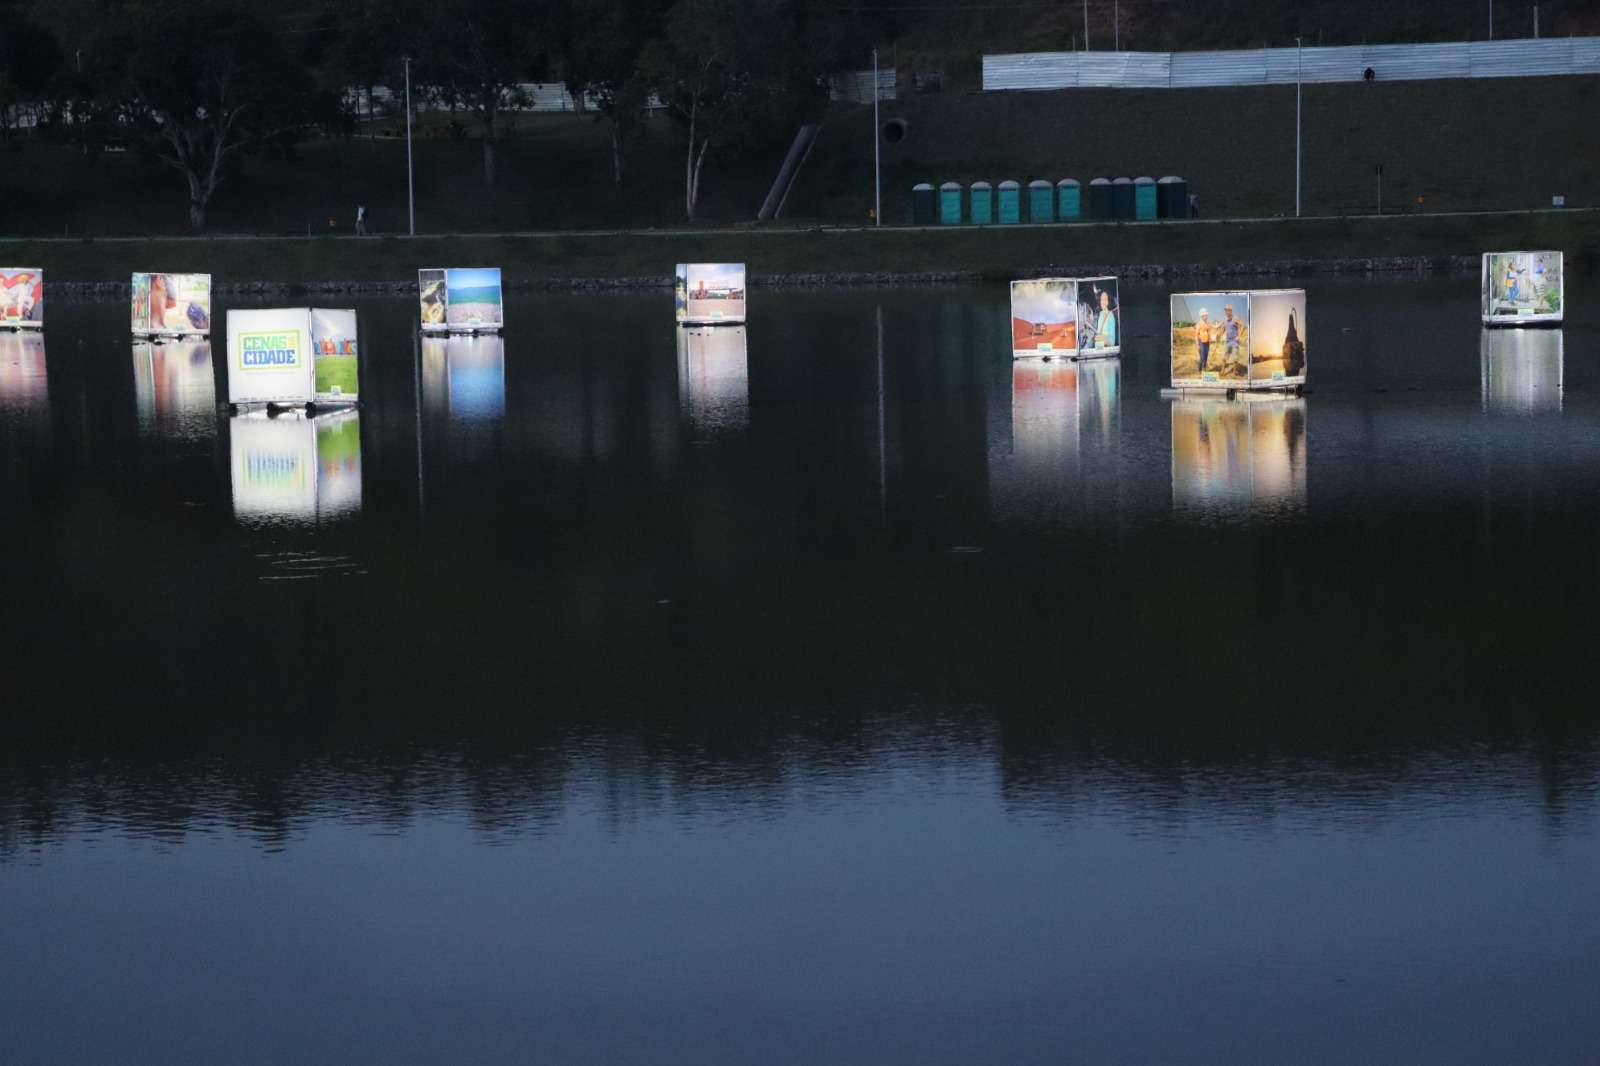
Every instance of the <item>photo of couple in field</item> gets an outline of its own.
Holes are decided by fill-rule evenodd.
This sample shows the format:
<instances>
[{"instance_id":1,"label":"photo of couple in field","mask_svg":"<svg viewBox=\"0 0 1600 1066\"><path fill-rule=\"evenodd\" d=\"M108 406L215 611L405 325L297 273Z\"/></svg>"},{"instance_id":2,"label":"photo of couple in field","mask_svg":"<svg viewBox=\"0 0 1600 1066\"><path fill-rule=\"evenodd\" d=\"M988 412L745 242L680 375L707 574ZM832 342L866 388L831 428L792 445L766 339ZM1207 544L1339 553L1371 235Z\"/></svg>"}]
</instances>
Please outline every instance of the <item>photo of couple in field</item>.
<instances>
[{"instance_id":1,"label":"photo of couple in field","mask_svg":"<svg viewBox=\"0 0 1600 1066\"><path fill-rule=\"evenodd\" d=\"M1250 295L1244 292L1229 293L1176 294L1171 297L1171 367L1173 383L1186 381L1211 384L1244 383L1249 379Z\"/></svg>"}]
</instances>

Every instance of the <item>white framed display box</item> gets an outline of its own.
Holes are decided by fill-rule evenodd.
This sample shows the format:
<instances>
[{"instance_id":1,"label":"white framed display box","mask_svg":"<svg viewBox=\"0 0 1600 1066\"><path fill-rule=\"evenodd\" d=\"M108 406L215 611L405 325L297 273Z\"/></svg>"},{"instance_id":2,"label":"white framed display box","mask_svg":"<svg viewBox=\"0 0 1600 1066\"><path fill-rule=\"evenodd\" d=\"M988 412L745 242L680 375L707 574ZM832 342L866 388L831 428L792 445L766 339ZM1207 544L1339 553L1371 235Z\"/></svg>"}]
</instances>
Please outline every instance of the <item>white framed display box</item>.
<instances>
[{"instance_id":1,"label":"white framed display box","mask_svg":"<svg viewBox=\"0 0 1600 1066\"><path fill-rule=\"evenodd\" d=\"M498 333L505 328L502 273L499 267L456 267L452 268L426 268L418 271L418 289L420 328L425 333Z\"/></svg>"},{"instance_id":2,"label":"white framed display box","mask_svg":"<svg viewBox=\"0 0 1600 1066\"><path fill-rule=\"evenodd\" d=\"M230 309L226 316L228 402L236 407L265 404L286 405L353 405L359 401L359 352L357 315L353 309L277 308L273 309Z\"/></svg>"},{"instance_id":3,"label":"white framed display box","mask_svg":"<svg viewBox=\"0 0 1600 1066\"><path fill-rule=\"evenodd\" d=\"M1087 278L1050 278L1015 280L1010 285L1011 344L1013 359L1048 358L1078 359L1121 355L1122 323L1118 279L1110 276Z\"/></svg>"},{"instance_id":4,"label":"white framed display box","mask_svg":"<svg viewBox=\"0 0 1600 1066\"><path fill-rule=\"evenodd\" d=\"M136 337L158 340L166 338L196 338L210 336L212 324L212 275L204 274L134 272L132 276L130 291L131 333Z\"/></svg>"},{"instance_id":5,"label":"white framed display box","mask_svg":"<svg viewBox=\"0 0 1600 1066\"><path fill-rule=\"evenodd\" d=\"M674 291L676 320L683 325L743 324L746 320L747 312L746 270L744 263L691 263L676 265Z\"/></svg>"},{"instance_id":6,"label":"white framed display box","mask_svg":"<svg viewBox=\"0 0 1600 1066\"><path fill-rule=\"evenodd\" d=\"M1481 274L1482 322L1490 326L1546 326L1562 323L1564 308L1564 266L1562 253L1558 251L1484 253L1482 259Z\"/></svg>"},{"instance_id":7,"label":"white framed display box","mask_svg":"<svg viewBox=\"0 0 1600 1066\"><path fill-rule=\"evenodd\" d=\"M1169 295L1171 386L1178 390L1216 392L1296 389L1306 382L1306 292L1302 289L1230 290Z\"/></svg>"},{"instance_id":8,"label":"white framed display box","mask_svg":"<svg viewBox=\"0 0 1600 1066\"><path fill-rule=\"evenodd\" d=\"M17 330L42 330L44 313L44 291L43 270L32 267L0 267L0 329Z\"/></svg>"}]
</instances>

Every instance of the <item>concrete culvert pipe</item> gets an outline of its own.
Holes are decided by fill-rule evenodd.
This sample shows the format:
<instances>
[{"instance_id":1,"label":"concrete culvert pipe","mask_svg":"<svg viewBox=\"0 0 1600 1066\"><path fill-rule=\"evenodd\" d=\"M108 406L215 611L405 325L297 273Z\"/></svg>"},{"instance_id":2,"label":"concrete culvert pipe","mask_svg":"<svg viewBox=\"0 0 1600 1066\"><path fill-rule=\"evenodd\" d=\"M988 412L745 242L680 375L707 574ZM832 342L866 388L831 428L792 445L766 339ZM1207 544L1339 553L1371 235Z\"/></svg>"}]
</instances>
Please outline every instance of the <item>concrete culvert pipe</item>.
<instances>
[{"instance_id":1,"label":"concrete culvert pipe","mask_svg":"<svg viewBox=\"0 0 1600 1066\"><path fill-rule=\"evenodd\" d=\"M909 124L905 119L895 118L883 122L880 128L881 136L886 143L897 144L905 140L909 133Z\"/></svg>"}]
</instances>

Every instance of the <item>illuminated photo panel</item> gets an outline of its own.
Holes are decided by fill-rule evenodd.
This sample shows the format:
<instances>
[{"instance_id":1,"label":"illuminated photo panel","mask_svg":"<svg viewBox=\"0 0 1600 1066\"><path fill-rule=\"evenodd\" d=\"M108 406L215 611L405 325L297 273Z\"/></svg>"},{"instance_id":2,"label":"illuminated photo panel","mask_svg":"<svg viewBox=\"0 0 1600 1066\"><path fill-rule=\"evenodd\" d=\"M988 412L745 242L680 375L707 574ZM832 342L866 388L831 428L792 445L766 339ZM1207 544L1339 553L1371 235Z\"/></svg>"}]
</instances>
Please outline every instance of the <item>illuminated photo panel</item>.
<instances>
[{"instance_id":1,"label":"illuminated photo panel","mask_svg":"<svg viewBox=\"0 0 1600 1066\"><path fill-rule=\"evenodd\" d=\"M1047 278L1015 281L1011 282L1011 319L1013 358L1050 355L1075 356L1079 343L1077 324L1078 318L1077 281L1069 278Z\"/></svg>"},{"instance_id":2,"label":"illuminated photo panel","mask_svg":"<svg viewBox=\"0 0 1600 1066\"><path fill-rule=\"evenodd\" d=\"M1564 274L1562 253L1558 251L1486 253L1483 257L1481 285L1483 322L1493 325L1507 324L1520 325L1562 322L1564 308Z\"/></svg>"},{"instance_id":3,"label":"illuminated photo panel","mask_svg":"<svg viewBox=\"0 0 1600 1066\"><path fill-rule=\"evenodd\" d=\"M227 314L228 402L235 405L265 404L356 403L359 395L358 380L359 351L356 314L353 310L310 308L281 308L277 309L232 309Z\"/></svg>"},{"instance_id":4,"label":"illuminated photo panel","mask_svg":"<svg viewBox=\"0 0 1600 1066\"><path fill-rule=\"evenodd\" d=\"M1250 384L1255 387L1292 386L1306 381L1306 298L1303 289L1257 291L1250 293L1249 316Z\"/></svg>"},{"instance_id":5,"label":"illuminated photo panel","mask_svg":"<svg viewBox=\"0 0 1600 1066\"><path fill-rule=\"evenodd\" d=\"M1174 294L1170 298L1171 346L1171 381L1174 386L1237 388L1249 384L1251 295L1243 290L1219 292Z\"/></svg>"},{"instance_id":6,"label":"illuminated photo panel","mask_svg":"<svg viewBox=\"0 0 1600 1066\"><path fill-rule=\"evenodd\" d=\"M678 264L676 268L675 289L675 308L677 320L685 324L743 323L746 318L746 271L743 263Z\"/></svg>"},{"instance_id":7,"label":"illuminated photo panel","mask_svg":"<svg viewBox=\"0 0 1600 1066\"><path fill-rule=\"evenodd\" d=\"M359 364L357 319L354 309L310 309L310 333L314 349L313 368L313 398L318 402L340 402L353 403L358 400L358 368Z\"/></svg>"},{"instance_id":8,"label":"illuminated photo panel","mask_svg":"<svg viewBox=\"0 0 1600 1066\"><path fill-rule=\"evenodd\" d=\"M39 268L0 268L0 328L18 329L27 328L42 328L44 308L43 273Z\"/></svg>"},{"instance_id":9,"label":"illuminated photo panel","mask_svg":"<svg viewBox=\"0 0 1600 1066\"><path fill-rule=\"evenodd\" d=\"M230 309L226 316L228 363L227 369L228 401L236 405L267 403L302 404L312 400L311 373L312 350L309 309L300 308L283 309Z\"/></svg>"},{"instance_id":10,"label":"illuminated photo panel","mask_svg":"<svg viewBox=\"0 0 1600 1066\"><path fill-rule=\"evenodd\" d=\"M1011 290L1012 357L1055 356L1082 358L1120 354L1121 316L1117 279L1113 277L1091 278L1049 278L1012 281Z\"/></svg>"},{"instance_id":11,"label":"illuminated photo panel","mask_svg":"<svg viewBox=\"0 0 1600 1066\"><path fill-rule=\"evenodd\" d=\"M1120 354L1121 328L1121 314L1118 279L1114 277L1077 279L1077 293L1079 304L1079 357L1108 356Z\"/></svg>"},{"instance_id":12,"label":"illuminated photo panel","mask_svg":"<svg viewBox=\"0 0 1600 1066\"><path fill-rule=\"evenodd\" d=\"M211 304L212 280L209 274L139 273L132 274L131 289L131 329L136 336L206 336L211 332Z\"/></svg>"},{"instance_id":13,"label":"illuminated photo panel","mask_svg":"<svg viewBox=\"0 0 1600 1066\"><path fill-rule=\"evenodd\" d=\"M498 267L477 268L434 268L419 270L419 310L422 329L429 332L496 332L504 327L502 274Z\"/></svg>"}]
</instances>

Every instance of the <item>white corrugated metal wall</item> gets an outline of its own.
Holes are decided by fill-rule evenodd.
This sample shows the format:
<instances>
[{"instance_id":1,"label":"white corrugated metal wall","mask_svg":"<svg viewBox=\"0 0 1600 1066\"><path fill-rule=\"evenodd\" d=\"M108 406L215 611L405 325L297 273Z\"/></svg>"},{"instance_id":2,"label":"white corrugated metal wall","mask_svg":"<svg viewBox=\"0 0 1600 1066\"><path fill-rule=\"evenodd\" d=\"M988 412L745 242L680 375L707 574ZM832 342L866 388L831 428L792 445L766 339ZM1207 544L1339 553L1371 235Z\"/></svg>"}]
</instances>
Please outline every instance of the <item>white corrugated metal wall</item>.
<instances>
[{"instance_id":1,"label":"white corrugated metal wall","mask_svg":"<svg viewBox=\"0 0 1600 1066\"><path fill-rule=\"evenodd\" d=\"M1184 53L1152 52L1046 52L983 56L983 89L988 90L1046 89L1093 87L1122 88L1176 88L1295 83L1297 75L1305 83L1359 82L1369 66L1380 81L1479 78L1600 73L1600 37L1428 44L1290 48Z\"/></svg>"}]
</instances>

